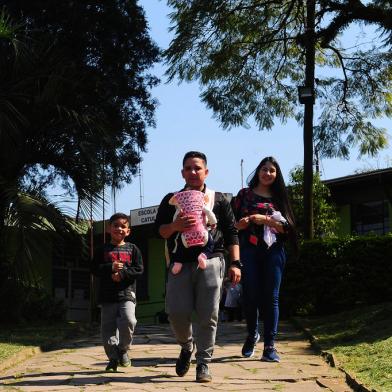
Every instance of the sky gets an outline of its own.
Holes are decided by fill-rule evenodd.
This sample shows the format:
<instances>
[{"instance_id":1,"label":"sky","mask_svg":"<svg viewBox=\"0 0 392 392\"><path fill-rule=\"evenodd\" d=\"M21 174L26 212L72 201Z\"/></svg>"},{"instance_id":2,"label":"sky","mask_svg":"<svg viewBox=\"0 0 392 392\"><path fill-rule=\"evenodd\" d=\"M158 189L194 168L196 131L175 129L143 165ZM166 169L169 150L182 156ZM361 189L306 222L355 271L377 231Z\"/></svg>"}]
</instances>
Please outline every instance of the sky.
<instances>
[{"instance_id":1,"label":"sky","mask_svg":"<svg viewBox=\"0 0 392 392\"><path fill-rule=\"evenodd\" d=\"M183 181L181 176L182 160L185 153L190 150L202 151L207 155L209 172L206 182L209 187L218 191L236 194L242 185L246 186L245 182L247 177L256 167L263 157L273 155L279 163L287 184L289 173L295 166L303 164L303 128L293 120L283 124L277 123L271 131L260 131L255 128L246 129L241 127L225 131L213 117L213 113L199 99L200 90L198 83L167 83L167 79L164 75L165 68L160 63L150 71L161 78L161 84L152 90L152 95L160 102L156 111L156 128L147 128L148 138L147 152L142 154L141 175L136 177L133 182L117 192L115 199L111 198L105 209L106 217L115 212L129 213L130 210L158 205L166 193L182 189ZM392 120L386 119L380 124L389 130L390 147L382 152L375 158L364 157L358 160L356 151L352 151L351 160L330 159L321 161L321 179L330 179L352 174L357 170L385 168L392 165ZM142 0L138 3L144 8L149 26L151 37L160 48L168 48L171 38L168 28L170 23L167 15L170 11L165 0Z\"/></svg>"}]
</instances>

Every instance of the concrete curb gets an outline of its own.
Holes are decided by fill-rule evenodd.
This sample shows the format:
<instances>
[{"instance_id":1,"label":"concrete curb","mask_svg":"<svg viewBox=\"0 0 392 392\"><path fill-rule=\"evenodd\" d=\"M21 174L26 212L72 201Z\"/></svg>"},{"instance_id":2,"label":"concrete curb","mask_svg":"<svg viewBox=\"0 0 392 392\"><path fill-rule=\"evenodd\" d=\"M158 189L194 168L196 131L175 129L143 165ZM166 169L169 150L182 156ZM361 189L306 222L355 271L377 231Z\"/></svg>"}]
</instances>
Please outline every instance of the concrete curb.
<instances>
[{"instance_id":1,"label":"concrete curb","mask_svg":"<svg viewBox=\"0 0 392 392\"><path fill-rule=\"evenodd\" d=\"M301 330L302 330L306 337L309 341L313 349L320 354L325 361L332 367L334 367L338 369L345 374L347 384L356 392L379 392L374 389L369 389L363 384L356 380L354 376L347 372L343 367L339 365L338 361L335 356L331 352L323 350L318 342L318 338L312 334L310 329L303 326L299 320L295 318L291 318L291 322Z\"/></svg>"}]
</instances>

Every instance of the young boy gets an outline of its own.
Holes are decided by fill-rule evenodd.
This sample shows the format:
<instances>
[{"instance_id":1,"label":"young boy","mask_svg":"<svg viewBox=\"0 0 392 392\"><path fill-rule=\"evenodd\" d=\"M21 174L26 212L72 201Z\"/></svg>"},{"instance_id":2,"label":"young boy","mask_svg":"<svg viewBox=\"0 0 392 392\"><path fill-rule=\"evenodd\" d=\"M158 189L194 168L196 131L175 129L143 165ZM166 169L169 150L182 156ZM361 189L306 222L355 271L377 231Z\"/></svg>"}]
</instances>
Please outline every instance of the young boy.
<instances>
[{"instance_id":1,"label":"young boy","mask_svg":"<svg viewBox=\"0 0 392 392\"><path fill-rule=\"evenodd\" d=\"M116 213L109 219L111 240L109 244L104 244L94 255L92 266L92 273L100 277L99 294L99 302L101 306L101 331L104 348L109 360L106 371L117 371L117 366L130 366L131 362L128 356L127 352L131 344L136 323L135 313L136 301L136 277L143 273L143 264L140 250L134 244L124 241L130 233L130 224L128 216L122 213Z\"/></svg>"}]
</instances>

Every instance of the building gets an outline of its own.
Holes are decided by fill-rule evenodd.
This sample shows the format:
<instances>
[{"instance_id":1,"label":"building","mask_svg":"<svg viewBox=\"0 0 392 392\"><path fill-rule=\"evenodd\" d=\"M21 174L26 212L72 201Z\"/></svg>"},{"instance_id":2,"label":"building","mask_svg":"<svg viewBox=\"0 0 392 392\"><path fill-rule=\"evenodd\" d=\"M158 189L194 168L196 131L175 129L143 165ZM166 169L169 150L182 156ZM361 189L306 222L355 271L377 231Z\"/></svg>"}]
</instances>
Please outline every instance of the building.
<instances>
[{"instance_id":1,"label":"building","mask_svg":"<svg viewBox=\"0 0 392 392\"><path fill-rule=\"evenodd\" d=\"M381 234L385 234L391 231L392 225L392 168L388 168L326 180L322 182L329 188L333 202L337 205L340 218L339 234L357 234L361 235L369 233Z\"/></svg>"}]
</instances>

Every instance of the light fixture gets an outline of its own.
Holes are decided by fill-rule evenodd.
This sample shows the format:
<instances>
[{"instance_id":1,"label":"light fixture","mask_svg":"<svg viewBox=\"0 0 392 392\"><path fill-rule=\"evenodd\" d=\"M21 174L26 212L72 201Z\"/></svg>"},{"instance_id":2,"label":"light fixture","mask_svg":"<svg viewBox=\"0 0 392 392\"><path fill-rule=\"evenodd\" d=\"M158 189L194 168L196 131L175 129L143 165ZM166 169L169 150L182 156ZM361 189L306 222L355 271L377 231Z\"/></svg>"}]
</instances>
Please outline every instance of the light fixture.
<instances>
[{"instance_id":1,"label":"light fixture","mask_svg":"<svg viewBox=\"0 0 392 392\"><path fill-rule=\"evenodd\" d=\"M298 89L298 93L299 101L301 104L312 103L314 104L315 99L314 95L314 91L311 87L303 86L299 86Z\"/></svg>"}]
</instances>

